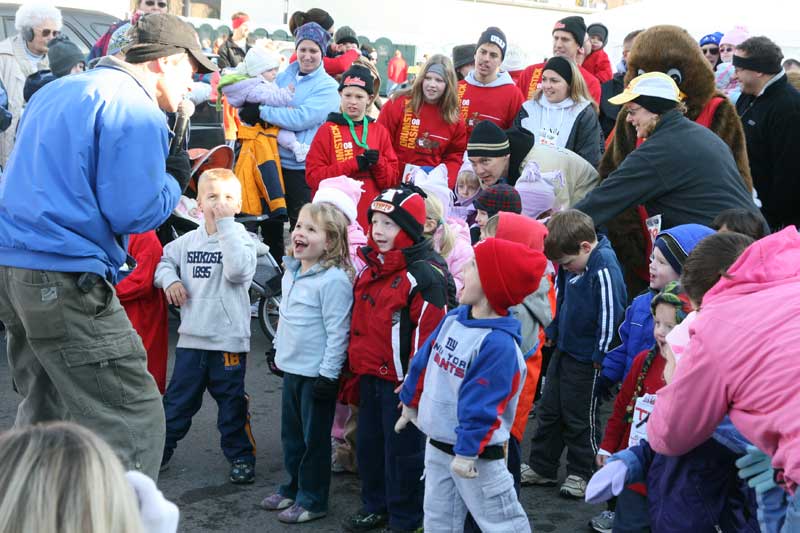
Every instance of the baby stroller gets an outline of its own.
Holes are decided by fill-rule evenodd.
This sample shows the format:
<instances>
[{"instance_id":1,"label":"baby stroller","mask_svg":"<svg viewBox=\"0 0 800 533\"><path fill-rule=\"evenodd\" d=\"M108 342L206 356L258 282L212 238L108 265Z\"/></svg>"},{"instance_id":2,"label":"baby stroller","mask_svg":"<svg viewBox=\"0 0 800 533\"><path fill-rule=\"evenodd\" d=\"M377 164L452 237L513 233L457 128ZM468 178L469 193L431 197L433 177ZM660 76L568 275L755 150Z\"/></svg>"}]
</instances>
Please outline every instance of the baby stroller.
<instances>
[{"instance_id":1,"label":"baby stroller","mask_svg":"<svg viewBox=\"0 0 800 533\"><path fill-rule=\"evenodd\" d=\"M197 179L204 171L215 168L233 168L234 160L234 150L228 146L221 145L209 150L198 148L188 150L192 165L192 175L187 190L176 208L157 232L160 242L165 245L187 232L196 229L202 221L202 213L198 211L196 199ZM249 291L251 304L257 304L257 319L261 329L271 343L274 339L277 329L281 291L282 269L269 252L269 248L255 235L250 234L257 242L257 267ZM241 223L262 221L268 219L270 215L236 215L236 220ZM169 306L172 313L178 313L174 306Z\"/></svg>"}]
</instances>

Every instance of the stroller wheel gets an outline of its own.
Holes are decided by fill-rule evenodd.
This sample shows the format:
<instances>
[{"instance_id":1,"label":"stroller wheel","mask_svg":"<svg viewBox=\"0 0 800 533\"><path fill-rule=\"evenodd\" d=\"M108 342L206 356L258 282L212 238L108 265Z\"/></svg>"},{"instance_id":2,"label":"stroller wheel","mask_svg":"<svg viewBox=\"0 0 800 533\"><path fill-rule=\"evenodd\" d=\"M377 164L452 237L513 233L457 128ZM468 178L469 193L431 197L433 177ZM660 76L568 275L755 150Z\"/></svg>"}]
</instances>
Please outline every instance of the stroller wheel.
<instances>
[{"instance_id":1,"label":"stroller wheel","mask_svg":"<svg viewBox=\"0 0 800 533\"><path fill-rule=\"evenodd\" d=\"M258 313L258 321L262 330L270 342L274 340L277 330L279 316L280 294L270 296L262 297L259 302Z\"/></svg>"}]
</instances>

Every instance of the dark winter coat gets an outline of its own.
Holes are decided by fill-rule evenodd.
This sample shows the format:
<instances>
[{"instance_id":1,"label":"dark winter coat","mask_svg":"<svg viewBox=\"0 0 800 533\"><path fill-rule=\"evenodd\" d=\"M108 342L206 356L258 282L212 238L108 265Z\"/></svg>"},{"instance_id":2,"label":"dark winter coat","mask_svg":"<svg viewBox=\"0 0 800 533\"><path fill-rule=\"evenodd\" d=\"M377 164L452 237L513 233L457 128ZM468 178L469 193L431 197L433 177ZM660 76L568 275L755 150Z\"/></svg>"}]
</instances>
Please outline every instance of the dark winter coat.
<instances>
[{"instance_id":1,"label":"dark winter coat","mask_svg":"<svg viewBox=\"0 0 800 533\"><path fill-rule=\"evenodd\" d=\"M218 48L218 57L217 64L220 71L226 68L230 68L235 67L244 60L247 50L247 45L244 50L236 44L230 37Z\"/></svg>"},{"instance_id":2,"label":"dark winter coat","mask_svg":"<svg viewBox=\"0 0 800 533\"><path fill-rule=\"evenodd\" d=\"M800 142L800 93L788 83L787 78L784 74L768 83L760 96L741 94L735 106L741 118L745 134L748 155L753 182L762 203L762 212L772 228L777 229L787 225L800 226L800 158L797 153Z\"/></svg>"},{"instance_id":3,"label":"dark winter coat","mask_svg":"<svg viewBox=\"0 0 800 533\"><path fill-rule=\"evenodd\" d=\"M599 164L602 153L602 143L603 139L598 116L592 105L588 105L577 115L571 129L564 148L578 154L595 168ZM514 122L514 126L523 127L523 120L529 116L525 103L521 108ZM532 131L533 136L538 136L540 132Z\"/></svg>"}]
</instances>

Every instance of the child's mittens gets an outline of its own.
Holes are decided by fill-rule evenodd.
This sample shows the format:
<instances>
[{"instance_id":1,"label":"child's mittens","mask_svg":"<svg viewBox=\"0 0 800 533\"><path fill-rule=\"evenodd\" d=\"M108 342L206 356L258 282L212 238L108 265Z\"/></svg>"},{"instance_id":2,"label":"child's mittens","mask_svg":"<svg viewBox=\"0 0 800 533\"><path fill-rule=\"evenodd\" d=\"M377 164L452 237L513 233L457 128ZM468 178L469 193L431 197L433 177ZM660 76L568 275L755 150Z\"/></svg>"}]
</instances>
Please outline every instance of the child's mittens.
<instances>
[{"instance_id":1,"label":"child's mittens","mask_svg":"<svg viewBox=\"0 0 800 533\"><path fill-rule=\"evenodd\" d=\"M178 527L179 517L178 507L173 503L165 499L152 479L138 471L128 471L125 476L136 494L139 504L140 514L144 531L151 533L175 533Z\"/></svg>"},{"instance_id":2,"label":"child's mittens","mask_svg":"<svg viewBox=\"0 0 800 533\"><path fill-rule=\"evenodd\" d=\"M753 445L748 445L746 454L737 460L735 464L739 470L738 474L739 478L748 480L748 486L754 489L759 495L777 486L774 480L774 470L771 464L771 457Z\"/></svg>"},{"instance_id":3,"label":"child's mittens","mask_svg":"<svg viewBox=\"0 0 800 533\"><path fill-rule=\"evenodd\" d=\"M478 471L475 464L477 457L468 457L456 455L451 464L451 471L462 478L470 479L478 476Z\"/></svg>"},{"instance_id":4,"label":"child's mittens","mask_svg":"<svg viewBox=\"0 0 800 533\"><path fill-rule=\"evenodd\" d=\"M337 399L339 388L339 380L325 377L323 376L318 376L315 381L313 387L313 397L318 400L328 401Z\"/></svg>"},{"instance_id":5,"label":"child's mittens","mask_svg":"<svg viewBox=\"0 0 800 533\"><path fill-rule=\"evenodd\" d=\"M417 412L418 412L416 408L412 408L404 404L403 405L401 414L396 423L394 429L395 433L400 433L408 424L410 422L417 426Z\"/></svg>"},{"instance_id":6,"label":"child's mittens","mask_svg":"<svg viewBox=\"0 0 800 533\"><path fill-rule=\"evenodd\" d=\"M602 468L596 472L587 485L585 496L585 502L595 504L609 500L613 496L617 495L624 489L628 468L624 461L620 460L611 460Z\"/></svg>"},{"instance_id":7,"label":"child's mittens","mask_svg":"<svg viewBox=\"0 0 800 533\"><path fill-rule=\"evenodd\" d=\"M305 161L308 153L310 149L310 144L305 144L298 141L295 141L292 146L292 150L296 160L299 163Z\"/></svg>"}]
</instances>

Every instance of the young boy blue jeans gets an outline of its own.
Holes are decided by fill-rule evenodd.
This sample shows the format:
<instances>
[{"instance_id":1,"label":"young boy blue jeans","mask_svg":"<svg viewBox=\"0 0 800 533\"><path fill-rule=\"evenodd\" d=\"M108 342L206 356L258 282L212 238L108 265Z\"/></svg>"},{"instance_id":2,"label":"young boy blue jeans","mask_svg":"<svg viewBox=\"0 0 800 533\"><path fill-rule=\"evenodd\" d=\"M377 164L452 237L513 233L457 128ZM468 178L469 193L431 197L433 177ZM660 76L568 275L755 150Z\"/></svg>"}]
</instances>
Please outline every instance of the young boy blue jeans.
<instances>
[{"instance_id":1,"label":"young boy blue jeans","mask_svg":"<svg viewBox=\"0 0 800 533\"><path fill-rule=\"evenodd\" d=\"M424 468L425 452L425 436L411 423L398 434L393 430L399 415L399 394L394 393L397 383L364 374L360 378L360 402L357 435L357 456L361 481L361 494L364 510L369 513L389 514L389 526L394 529L414 530L421 526L423 521L423 503L424 485L421 479Z\"/></svg>"},{"instance_id":2,"label":"young boy blue jeans","mask_svg":"<svg viewBox=\"0 0 800 533\"><path fill-rule=\"evenodd\" d=\"M244 387L246 360L246 354L181 348L177 348L174 370L163 400L166 420L166 439L163 459L168 460L172 455L177 444L189 431L193 417L201 407L204 393L207 389L218 405L217 426L221 436L221 448L228 461L241 460L255 463L255 444L250 427L249 400Z\"/></svg>"},{"instance_id":3,"label":"young boy blue jeans","mask_svg":"<svg viewBox=\"0 0 800 533\"><path fill-rule=\"evenodd\" d=\"M331 443L330 436L335 412L336 400L320 400L313 397L313 389L316 378L302 376L286 372L283 378L281 432L285 468L290 477L290 481L279 488L279 492L283 497L293 499L299 505L310 512L327 512L331 473Z\"/></svg>"}]
</instances>

